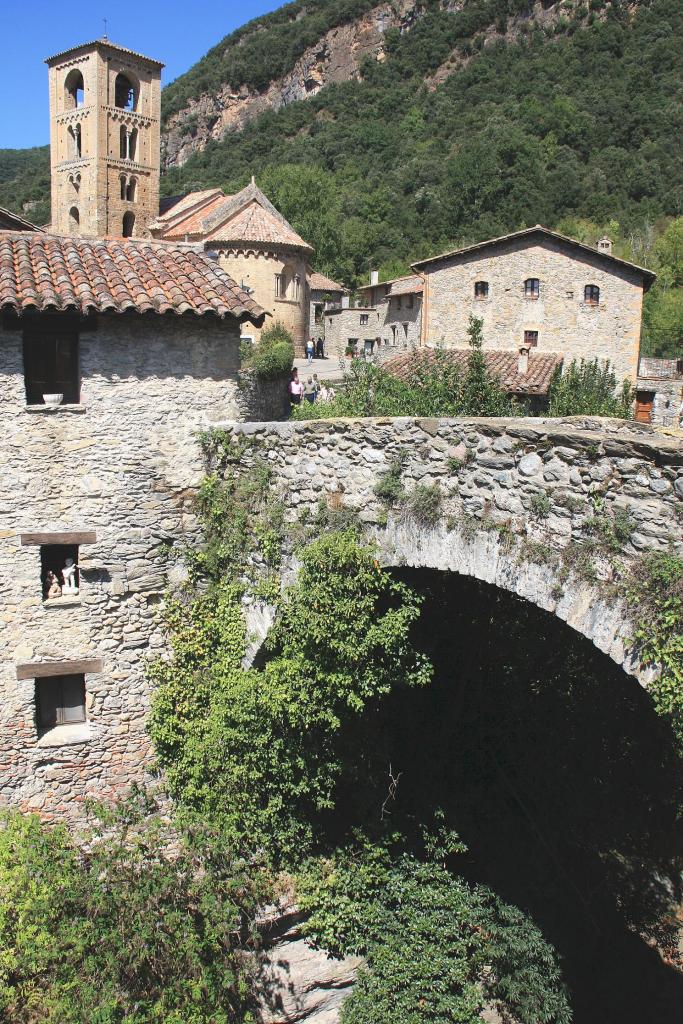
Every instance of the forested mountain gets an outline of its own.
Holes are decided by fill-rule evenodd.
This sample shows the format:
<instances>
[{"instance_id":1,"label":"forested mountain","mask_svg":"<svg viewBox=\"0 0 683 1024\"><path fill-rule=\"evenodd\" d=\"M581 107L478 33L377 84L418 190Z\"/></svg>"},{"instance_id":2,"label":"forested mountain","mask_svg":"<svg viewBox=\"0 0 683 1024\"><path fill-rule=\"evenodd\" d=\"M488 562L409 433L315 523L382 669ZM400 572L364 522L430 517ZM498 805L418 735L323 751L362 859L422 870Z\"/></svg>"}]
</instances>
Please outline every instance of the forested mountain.
<instances>
[{"instance_id":1,"label":"forested mountain","mask_svg":"<svg viewBox=\"0 0 683 1024\"><path fill-rule=\"evenodd\" d=\"M616 240L616 252L663 271L647 308L646 323L650 351L673 352L683 332L683 261L676 242L657 243L673 219L683 214L683 4L678 0L532 2L528 0L399 0L381 5L372 0L297 0L226 38L186 74L164 89L165 158L164 195L215 184L234 191L253 175L298 231L316 246L318 268L353 285L376 266L385 274L404 271L410 261L443 249L540 222L588 241L605 230ZM42 182L43 151L30 151L18 180L8 181L7 151L0 151L0 204L20 209ZM662 249L674 250L673 262L662 262Z\"/></svg>"}]
</instances>

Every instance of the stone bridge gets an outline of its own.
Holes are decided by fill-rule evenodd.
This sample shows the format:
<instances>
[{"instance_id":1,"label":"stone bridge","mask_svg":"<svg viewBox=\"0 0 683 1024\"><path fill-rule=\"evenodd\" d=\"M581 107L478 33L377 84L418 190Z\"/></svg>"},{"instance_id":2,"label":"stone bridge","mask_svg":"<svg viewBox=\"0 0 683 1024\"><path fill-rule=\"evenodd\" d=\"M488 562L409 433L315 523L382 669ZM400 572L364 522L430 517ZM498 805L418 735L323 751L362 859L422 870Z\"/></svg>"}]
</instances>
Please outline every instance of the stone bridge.
<instances>
[{"instance_id":1,"label":"stone bridge","mask_svg":"<svg viewBox=\"0 0 683 1024\"><path fill-rule=\"evenodd\" d=\"M562 619L645 684L648 676L627 644L632 627L618 584L628 572L639 572L639 559L648 552L670 550L683 553L683 446L676 440L631 422L581 417L566 419L413 419L409 418L220 424L229 435L249 441L243 460L267 458L291 520L309 518L323 510L333 517L357 516L378 544L382 562L388 566L426 567L468 575L514 593ZM400 464L403 496L392 504L378 498L376 488L391 468Z\"/></svg>"}]
</instances>

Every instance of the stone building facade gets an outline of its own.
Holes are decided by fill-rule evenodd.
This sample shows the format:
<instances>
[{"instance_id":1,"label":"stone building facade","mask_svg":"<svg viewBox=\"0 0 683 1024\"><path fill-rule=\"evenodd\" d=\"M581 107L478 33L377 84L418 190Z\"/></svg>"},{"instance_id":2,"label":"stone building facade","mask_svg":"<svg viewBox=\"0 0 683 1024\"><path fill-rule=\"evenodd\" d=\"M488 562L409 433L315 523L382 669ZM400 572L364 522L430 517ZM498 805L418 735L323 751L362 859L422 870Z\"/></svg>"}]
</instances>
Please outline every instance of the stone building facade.
<instances>
[{"instance_id":1,"label":"stone building facade","mask_svg":"<svg viewBox=\"0 0 683 1024\"><path fill-rule=\"evenodd\" d=\"M219 188L190 194L175 201L166 201L163 210L151 226L153 236L167 240L180 240L197 243L214 256L231 277L242 286L269 315L266 326L275 322L282 323L292 335L297 351L303 354L309 334L310 296L308 282L310 274L309 260L314 250L297 233L267 198L252 179L251 183L234 196L226 196ZM260 328L250 324L243 332L243 339L255 342L260 336Z\"/></svg>"},{"instance_id":2,"label":"stone building facade","mask_svg":"<svg viewBox=\"0 0 683 1024\"><path fill-rule=\"evenodd\" d=\"M55 232L93 237L116 236L145 236L149 225L159 214L161 63L116 45L104 38L71 48L48 59L49 77L52 228Z\"/></svg>"},{"instance_id":3,"label":"stone building facade","mask_svg":"<svg viewBox=\"0 0 683 1024\"><path fill-rule=\"evenodd\" d=\"M538 226L425 260L412 265L424 280L422 344L466 348L468 320L471 314L483 319L484 347L517 351L521 348L563 354L566 366L574 358L610 360L618 380L627 379L635 384L637 379L643 294L655 279L651 272L611 255L611 243L604 238L595 249Z\"/></svg>"},{"instance_id":4,"label":"stone building facade","mask_svg":"<svg viewBox=\"0 0 683 1024\"><path fill-rule=\"evenodd\" d=\"M347 288L320 273L315 271L310 274L308 282L310 302L309 319L309 332L315 343L321 340L325 343L325 329L326 325L325 316L326 311L341 307L347 294Z\"/></svg>"},{"instance_id":5,"label":"stone building facade","mask_svg":"<svg viewBox=\"0 0 683 1024\"><path fill-rule=\"evenodd\" d=\"M412 275L384 282L378 282L373 272L370 284L361 288L360 292L364 303L377 309L379 315L380 337L377 353L384 357L395 354L395 350L404 351L419 347L421 342L422 326L422 300L423 284L420 276Z\"/></svg>"},{"instance_id":6,"label":"stone building facade","mask_svg":"<svg viewBox=\"0 0 683 1024\"><path fill-rule=\"evenodd\" d=\"M210 259L193 251L150 243L74 240L0 233L0 411L4 428L0 459L4 489L0 553L3 628L0 637L0 802L53 817L78 817L86 797L108 798L143 778L150 754L145 725L151 686L144 673L149 658L163 652L165 642L158 613L167 580L169 547L193 532L193 489L203 474L196 433L221 417L239 418L239 323L247 314L258 321L263 314ZM74 562L77 593L71 593L61 575L69 557ZM102 282L89 291L81 286L84 277ZM64 394L61 404L48 404L57 390ZM52 591L51 572L63 592Z\"/></svg>"},{"instance_id":7,"label":"stone building facade","mask_svg":"<svg viewBox=\"0 0 683 1024\"><path fill-rule=\"evenodd\" d=\"M683 359L665 359L642 357L640 361L636 395L635 417L642 422L656 423L665 426L678 426L679 414L683 400Z\"/></svg>"},{"instance_id":8,"label":"stone building facade","mask_svg":"<svg viewBox=\"0 0 683 1024\"><path fill-rule=\"evenodd\" d=\"M371 358L379 348L381 340L380 331L381 326L380 313L374 306L351 306L344 305L325 310L325 353L327 357L342 358L352 352L358 357Z\"/></svg>"}]
</instances>

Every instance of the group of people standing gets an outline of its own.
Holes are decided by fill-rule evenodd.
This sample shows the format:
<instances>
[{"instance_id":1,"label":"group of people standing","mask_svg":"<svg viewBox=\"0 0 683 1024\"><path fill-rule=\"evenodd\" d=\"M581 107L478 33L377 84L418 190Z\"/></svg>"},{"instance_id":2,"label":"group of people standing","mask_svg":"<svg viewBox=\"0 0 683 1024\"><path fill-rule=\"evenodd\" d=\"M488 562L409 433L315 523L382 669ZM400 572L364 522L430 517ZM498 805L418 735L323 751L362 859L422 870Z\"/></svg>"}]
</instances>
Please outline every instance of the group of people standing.
<instances>
[{"instance_id":1,"label":"group of people standing","mask_svg":"<svg viewBox=\"0 0 683 1024\"><path fill-rule=\"evenodd\" d=\"M333 389L318 380L317 374L312 374L304 381L299 378L298 368L292 368L289 386L290 404L294 406L299 406L303 400L312 403L319 401L328 401L335 397L335 393Z\"/></svg>"},{"instance_id":2,"label":"group of people standing","mask_svg":"<svg viewBox=\"0 0 683 1024\"><path fill-rule=\"evenodd\" d=\"M310 336L306 344L306 355L309 366L312 362L313 358L324 359L324 340L320 337L316 340Z\"/></svg>"}]
</instances>

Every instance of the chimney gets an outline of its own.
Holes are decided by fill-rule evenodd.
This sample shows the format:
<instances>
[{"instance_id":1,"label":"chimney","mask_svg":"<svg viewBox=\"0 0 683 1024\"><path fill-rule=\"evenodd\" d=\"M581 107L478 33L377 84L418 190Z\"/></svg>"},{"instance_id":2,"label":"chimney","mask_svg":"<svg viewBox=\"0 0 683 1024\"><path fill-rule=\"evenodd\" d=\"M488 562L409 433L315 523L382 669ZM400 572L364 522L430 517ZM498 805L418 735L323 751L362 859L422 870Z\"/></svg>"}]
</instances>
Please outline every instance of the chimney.
<instances>
[{"instance_id":1,"label":"chimney","mask_svg":"<svg viewBox=\"0 0 683 1024\"><path fill-rule=\"evenodd\" d=\"M371 270L370 275L370 286L374 286L378 285L379 281L379 272L376 270Z\"/></svg>"},{"instance_id":2,"label":"chimney","mask_svg":"<svg viewBox=\"0 0 683 1024\"><path fill-rule=\"evenodd\" d=\"M597 247L598 251L606 255L612 255L612 241L608 236L604 236L597 241Z\"/></svg>"},{"instance_id":3,"label":"chimney","mask_svg":"<svg viewBox=\"0 0 683 1024\"><path fill-rule=\"evenodd\" d=\"M517 369L519 375L524 376L528 373L529 359L529 348L525 347L520 347L518 355L518 365Z\"/></svg>"}]
</instances>

